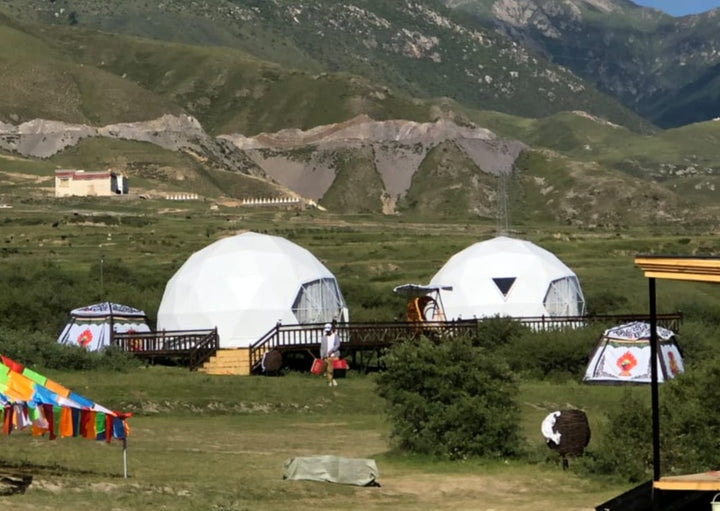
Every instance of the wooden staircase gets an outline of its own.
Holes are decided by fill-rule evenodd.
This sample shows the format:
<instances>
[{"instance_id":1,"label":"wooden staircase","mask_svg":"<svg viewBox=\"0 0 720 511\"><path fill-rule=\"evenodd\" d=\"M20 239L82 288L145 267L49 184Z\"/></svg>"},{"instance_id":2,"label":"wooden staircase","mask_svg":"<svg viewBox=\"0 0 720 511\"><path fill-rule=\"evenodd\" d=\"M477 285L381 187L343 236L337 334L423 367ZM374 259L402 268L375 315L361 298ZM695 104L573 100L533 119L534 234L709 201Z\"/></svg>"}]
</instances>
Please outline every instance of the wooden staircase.
<instances>
[{"instance_id":1,"label":"wooden staircase","mask_svg":"<svg viewBox=\"0 0 720 511\"><path fill-rule=\"evenodd\" d=\"M237 349L220 349L206 362L197 371L212 375L237 375L248 376L251 374L250 365L250 353L248 348L239 348Z\"/></svg>"}]
</instances>

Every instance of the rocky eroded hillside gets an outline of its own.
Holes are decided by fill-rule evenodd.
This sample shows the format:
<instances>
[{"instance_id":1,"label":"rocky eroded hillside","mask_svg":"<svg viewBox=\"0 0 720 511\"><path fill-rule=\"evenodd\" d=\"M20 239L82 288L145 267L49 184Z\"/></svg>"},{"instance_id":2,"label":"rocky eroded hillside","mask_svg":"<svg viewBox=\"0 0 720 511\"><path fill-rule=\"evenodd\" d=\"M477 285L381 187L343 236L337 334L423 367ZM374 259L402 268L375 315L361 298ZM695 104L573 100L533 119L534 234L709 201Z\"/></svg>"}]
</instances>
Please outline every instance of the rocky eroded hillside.
<instances>
[{"instance_id":1,"label":"rocky eroded hillside","mask_svg":"<svg viewBox=\"0 0 720 511\"><path fill-rule=\"evenodd\" d=\"M339 172L338 153L370 150L372 171L379 175L383 187L377 191L385 213L395 213L396 201L407 193L415 174L426 160L429 152L440 144L450 142L472 162L478 171L491 175L511 172L516 158L526 146L520 142L501 139L488 130L475 126L460 126L450 120L440 120L434 123L420 123L408 121L375 121L366 116L361 116L342 123L317 127L306 131L290 129L248 137L236 133L210 137L196 119L186 115L178 116L166 115L153 121L115 124L99 127L36 119L16 126L0 122L0 148L23 156L49 158L88 138L101 137L154 144L168 150L189 153L209 164L228 172L242 173L270 180L289 190L306 199L321 200L333 185ZM127 168L114 170L129 172Z\"/></svg>"}]
</instances>

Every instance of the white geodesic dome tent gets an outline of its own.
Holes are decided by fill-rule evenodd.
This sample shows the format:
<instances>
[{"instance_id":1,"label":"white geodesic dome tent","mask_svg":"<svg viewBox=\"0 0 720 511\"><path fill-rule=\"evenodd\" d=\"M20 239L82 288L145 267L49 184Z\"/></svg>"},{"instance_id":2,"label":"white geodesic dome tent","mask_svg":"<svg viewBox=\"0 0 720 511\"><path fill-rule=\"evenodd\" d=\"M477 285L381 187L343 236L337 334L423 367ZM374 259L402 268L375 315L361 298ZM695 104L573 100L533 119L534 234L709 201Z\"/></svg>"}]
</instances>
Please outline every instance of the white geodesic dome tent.
<instances>
[{"instance_id":1,"label":"white geodesic dome tent","mask_svg":"<svg viewBox=\"0 0 720 511\"><path fill-rule=\"evenodd\" d=\"M446 319L467 319L498 316L521 317L558 316L577 316L585 314L585 302L579 282L574 272L550 252L528 241L501 236L489 240L476 243L452 256L432 279L430 284L451 287L453 289L440 291Z\"/></svg>"},{"instance_id":2,"label":"white geodesic dome tent","mask_svg":"<svg viewBox=\"0 0 720 511\"><path fill-rule=\"evenodd\" d=\"M280 322L285 325L324 323L334 320L347 321L348 312L338 284L332 273L309 251L283 238L250 232L217 241L190 256L182 266L168 282L157 315L157 330L192 330L217 328L221 348L248 347Z\"/></svg>"}]
</instances>

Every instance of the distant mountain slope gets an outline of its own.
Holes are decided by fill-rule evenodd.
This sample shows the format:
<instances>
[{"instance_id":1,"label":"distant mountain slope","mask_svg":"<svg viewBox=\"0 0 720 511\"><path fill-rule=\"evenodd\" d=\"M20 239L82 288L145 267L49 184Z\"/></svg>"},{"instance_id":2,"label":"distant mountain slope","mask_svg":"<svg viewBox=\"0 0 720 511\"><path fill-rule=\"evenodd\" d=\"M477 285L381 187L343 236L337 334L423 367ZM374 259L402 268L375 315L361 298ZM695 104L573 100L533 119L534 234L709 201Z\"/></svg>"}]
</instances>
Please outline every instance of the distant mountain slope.
<instances>
[{"instance_id":1,"label":"distant mountain slope","mask_svg":"<svg viewBox=\"0 0 720 511\"><path fill-rule=\"evenodd\" d=\"M11 51L0 51L0 91L0 120L16 122L39 118L71 122L93 122L102 123L119 118L129 121L159 116L168 113L176 113L182 111L174 103L139 85L98 67L89 67L67 55L52 40L46 41L26 31L8 18L0 16L0 46Z\"/></svg>"},{"instance_id":2,"label":"distant mountain slope","mask_svg":"<svg viewBox=\"0 0 720 511\"><path fill-rule=\"evenodd\" d=\"M88 0L29 0L21 6L8 0L2 0L0 7L20 18L73 27L85 27L203 45L223 45L240 49L257 57L308 71L344 71L420 98L447 97L473 108L502 111L522 116L539 117L567 109L585 110L638 130L649 130L649 125L615 100L601 93L564 67L555 65L491 30L469 25L463 16L456 16L436 0L401 3L378 0L359 0L349 3L321 0L308 3L292 0L258 2L254 0L186 2L171 0L158 4L129 0L108 0L99 4ZM97 47L76 42L77 46L98 52ZM133 64L142 66L142 60L136 57Z\"/></svg>"},{"instance_id":3,"label":"distant mountain slope","mask_svg":"<svg viewBox=\"0 0 720 511\"><path fill-rule=\"evenodd\" d=\"M189 190L214 200L298 194L337 212L401 214L411 218L492 218L497 207L498 174L510 172L513 224L552 221L588 227L657 224L687 225L713 217L715 209L712 193L717 166L715 145L700 142L716 137L713 122L651 137L583 110L561 111L573 103L553 93L581 82L563 81L567 73L543 69L534 85L556 113L533 119L471 108L449 98L423 99L350 73L311 72L264 61L236 48L188 45L99 32L69 24L38 25L0 16L0 45L18 50L0 53L0 62L9 73L0 74L4 94L0 102L0 198L16 189L26 193L34 188L47 195L54 168L116 169L127 173L141 191ZM417 2L417 35L394 30L372 33L379 46L378 66L396 59L398 71L415 62L419 70L434 69L436 50L441 64L450 53L443 52L455 29L464 34L466 29ZM489 49L508 48L508 61L486 54L490 66L527 56L530 66L541 66L531 55L477 32ZM396 46L447 22L451 30L430 38L430 47ZM377 7L377 11L361 11L363 22L395 7ZM298 58L298 64L310 68L321 60ZM512 76L513 68L499 66L497 76ZM278 0L261 6L295 6L284 0ZM340 38L338 25L330 34L329 45ZM294 38L278 38L265 52ZM486 93L499 83L488 75ZM42 5L60 9L61 0ZM111 4L98 4L98 9L115 8ZM293 35L305 34L312 22ZM455 73L444 79L454 86ZM80 11L68 21L83 19ZM183 4L170 4L183 11Z\"/></svg>"},{"instance_id":4,"label":"distant mountain slope","mask_svg":"<svg viewBox=\"0 0 720 511\"><path fill-rule=\"evenodd\" d=\"M0 52L0 63L7 72L0 74L0 122L19 123L40 119L89 124L94 126L154 119L166 114L189 114L196 118L209 133L241 133L248 135L290 128L308 129L314 126L340 122L364 113L378 119L397 118L425 121L445 116L454 106L449 100L420 101L358 77L340 73L311 74L258 60L239 50L206 46L191 46L115 35L65 26L24 26L0 15L0 46L18 48L12 52Z\"/></svg>"},{"instance_id":5,"label":"distant mountain slope","mask_svg":"<svg viewBox=\"0 0 720 511\"><path fill-rule=\"evenodd\" d=\"M626 105L659 126L670 127L711 119L720 115L720 96L717 92L720 81L720 8L698 15L674 18L655 10L639 7L627 0L445 0L446 4L460 12L470 14L477 27L493 28L528 48L532 48L552 61L591 81L601 90L619 99Z\"/></svg>"},{"instance_id":6,"label":"distant mountain slope","mask_svg":"<svg viewBox=\"0 0 720 511\"><path fill-rule=\"evenodd\" d=\"M53 191L47 187L54 168L111 168L129 175L135 193L158 197L169 191L192 191L214 201L295 196L311 199L333 212L400 214L408 218L429 221L445 218L494 219L498 206L499 174L507 175L512 224L519 226L551 222L585 227L618 228L650 224L690 226L710 222L716 214L713 197L716 176L699 172L683 178L684 172L668 172L659 183L641 174L634 176L591 160L579 161L546 149L531 149L518 142L500 138L485 129L442 121L427 124L396 120L380 122L363 117L306 131L290 130L247 137L232 135L209 137L191 120L166 117L154 121L113 125L95 129L69 126L63 130L59 123L33 121L24 126L0 125L0 144L20 155L25 151L43 150L46 157L37 164L0 152L0 199L20 191L27 196L35 175L44 195ZM525 132L531 138L545 132L556 133L579 118L578 127L603 144L615 138L604 129L620 130L617 137L632 133L624 128L607 126L582 114L567 118L549 119ZM85 133L80 137L52 137L64 133ZM682 136L699 137L707 128L697 131ZM54 143L63 149L53 152L48 148ZM647 143L661 144L654 136ZM631 147L638 143L629 137Z\"/></svg>"}]
</instances>

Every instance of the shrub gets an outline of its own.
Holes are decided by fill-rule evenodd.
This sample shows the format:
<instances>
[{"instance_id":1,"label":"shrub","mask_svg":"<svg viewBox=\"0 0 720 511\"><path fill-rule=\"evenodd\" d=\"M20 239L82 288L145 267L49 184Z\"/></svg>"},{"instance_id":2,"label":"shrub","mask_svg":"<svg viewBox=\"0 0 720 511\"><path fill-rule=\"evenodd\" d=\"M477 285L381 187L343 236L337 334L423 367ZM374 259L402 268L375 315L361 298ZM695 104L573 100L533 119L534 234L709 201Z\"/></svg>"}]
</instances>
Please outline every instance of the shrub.
<instances>
[{"instance_id":1,"label":"shrub","mask_svg":"<svg viewBox=\"0 0 720 511\"><path fill-rule=\"evenodd\" d=\"M565 380L569 379L580 380L586 368L590 355L598 337L598 327L544 331L535 331L522 327L519 333L513 336L509 341L494 348L497 354L506 359L511 369L525 378Z\"/></svg>"},{"instance_id":2,"label":"shrub","mask_svg":"<svg viewBox=\"0 0 720 511\"><path fill-rule=\"evenodd\" d=\"M704 471L720 466L720 451L717 446L720 436L720 416L716 413L720 406L720 368L715 360L707 360L695 365L691 371L687 371L670 382L662 385L660 389L661 437L662 468L664 473L690 473Z\"/></svg>"},{"instance_id":3,"label":"shrub","mask_svg":"<svg viewBox=\"0 0 720 511\"><path fill-rule=\"evenodd\" d=\"M139 361L126 353L114 347L110 347L97 352L90 352L78 346L67 346L58 344L54 338L45 334L22 329L12 329L0 326L0 354L29 367L38 368L70 370L101 370L124 371L140 365Z\"/></svg>"},{"instance_id":4,"label":"shrub","mask_svg":"<svg viewBox=\"0 0 720 511\"><path fill-rule=\"evenodd\" d=\"M412 452L454 459L462 459L473 456L502 457L517 455L519 451L519 411L514 399L517 394L516 383L505 362L481 348L474 347L468 338L451 339L436 344L425 338L415 342L404 342L392 347L384 358L386 370L378 376L378 393L387 403L393 438L399 448Z\"/></svg>"},{"instance_id":5,"label":"shrub","mask_svg":"<svg viewBox=\"0 0 720 511\"><path fill-rule=\"evenodd\" d=\"M693 369L661 385L659 398L661 471L664 475L701 472L717 467L720 463L720 451L717 447L720 434L720 418L715 412L720 406L720 368L712 359L696 365ZM593 473L619 476L628 482L635 483L649 479L652 475L652 418L650 405L625 391L621 401L607 412L608 423L598 450L589 454L588 459L583 460L583 466Z\"/></svg>"},{"instance_id":6,"label":"shrub","mask_svg":"<svg viewBox=\"0 0 720 511\"><path fill-rule=\"evenodd\" d=\"M682 311L685 322L700 322L712 325L720 324L720 312L714 304L706 303L701 300L693 299L685 300L678 304L678 309Z\"/></svg>"},{"instance_id":7,"label":"shrub","mask_svg":"<svg viewBox=\"0 0 720 511\"><path fill-rule=\"evenodd\" d=\"M719 327L720 323L707 323L703 321L691 320L686 320L677 336L677 341L686 369L691 369L687 366L693 366L697 363L712 359L717 357L717 339L720 334Z\"/></svg>"},{"instance_id":8,"label":"shrub","mask_svg":"<svg viewBox=\"0 0 720 511\"><path fill-rule=\"evenodd\" d=\"M0 324L9 328L35 330L57 334L65 323L71 309L106 300L130 305L151 312L156 311L165 285L171 274L170 267L140 268L123 264L119 258L108 257L103 261L102 272L99 259L90 264L87 271L74 271L64 268L53 262L16 262L0 266L0 280L5 286L0 298ZM104 285L99 286L101 274Z\"/></svg>"},{"instance_id":9,"label":"shrub","mask_svg":"<svg viewBox=\"0 0 720 511\"><path fill-rule=\"evenodd\" d=\"M477 336L477 344L490 349L494 349L512 342L523 335L526 330L515 318L497 316L492 318L484 319L478 323Z\"/></svg>"},{"instance_id":10,"label":"shrub","mask_svg":"<svg viewBox=\"0 0 720 511\"><path fill-rule=\"evenodd\" d=\"M587 312L592 315L597 314L610 314L618 312L626 312L630 306L630 302L627 295L609 290L603 290L594 293L590 292L586 293Z\"/></svg>"},{"instance_id":11,"label":"shrub","mask_svg":"<svg viewBox=\"0 0 720 511\"><path fill-rule=\"evenodd\" d=\"M596 451L586 451L586 456L580 459L581 469L595 474L612 475L630 483L637 483L652 478L652 434L651 413L649 405L626 390L616 406L608 410L607 416L608 421L599 437L601 441Z\"/></svg>"}]
</instances>

